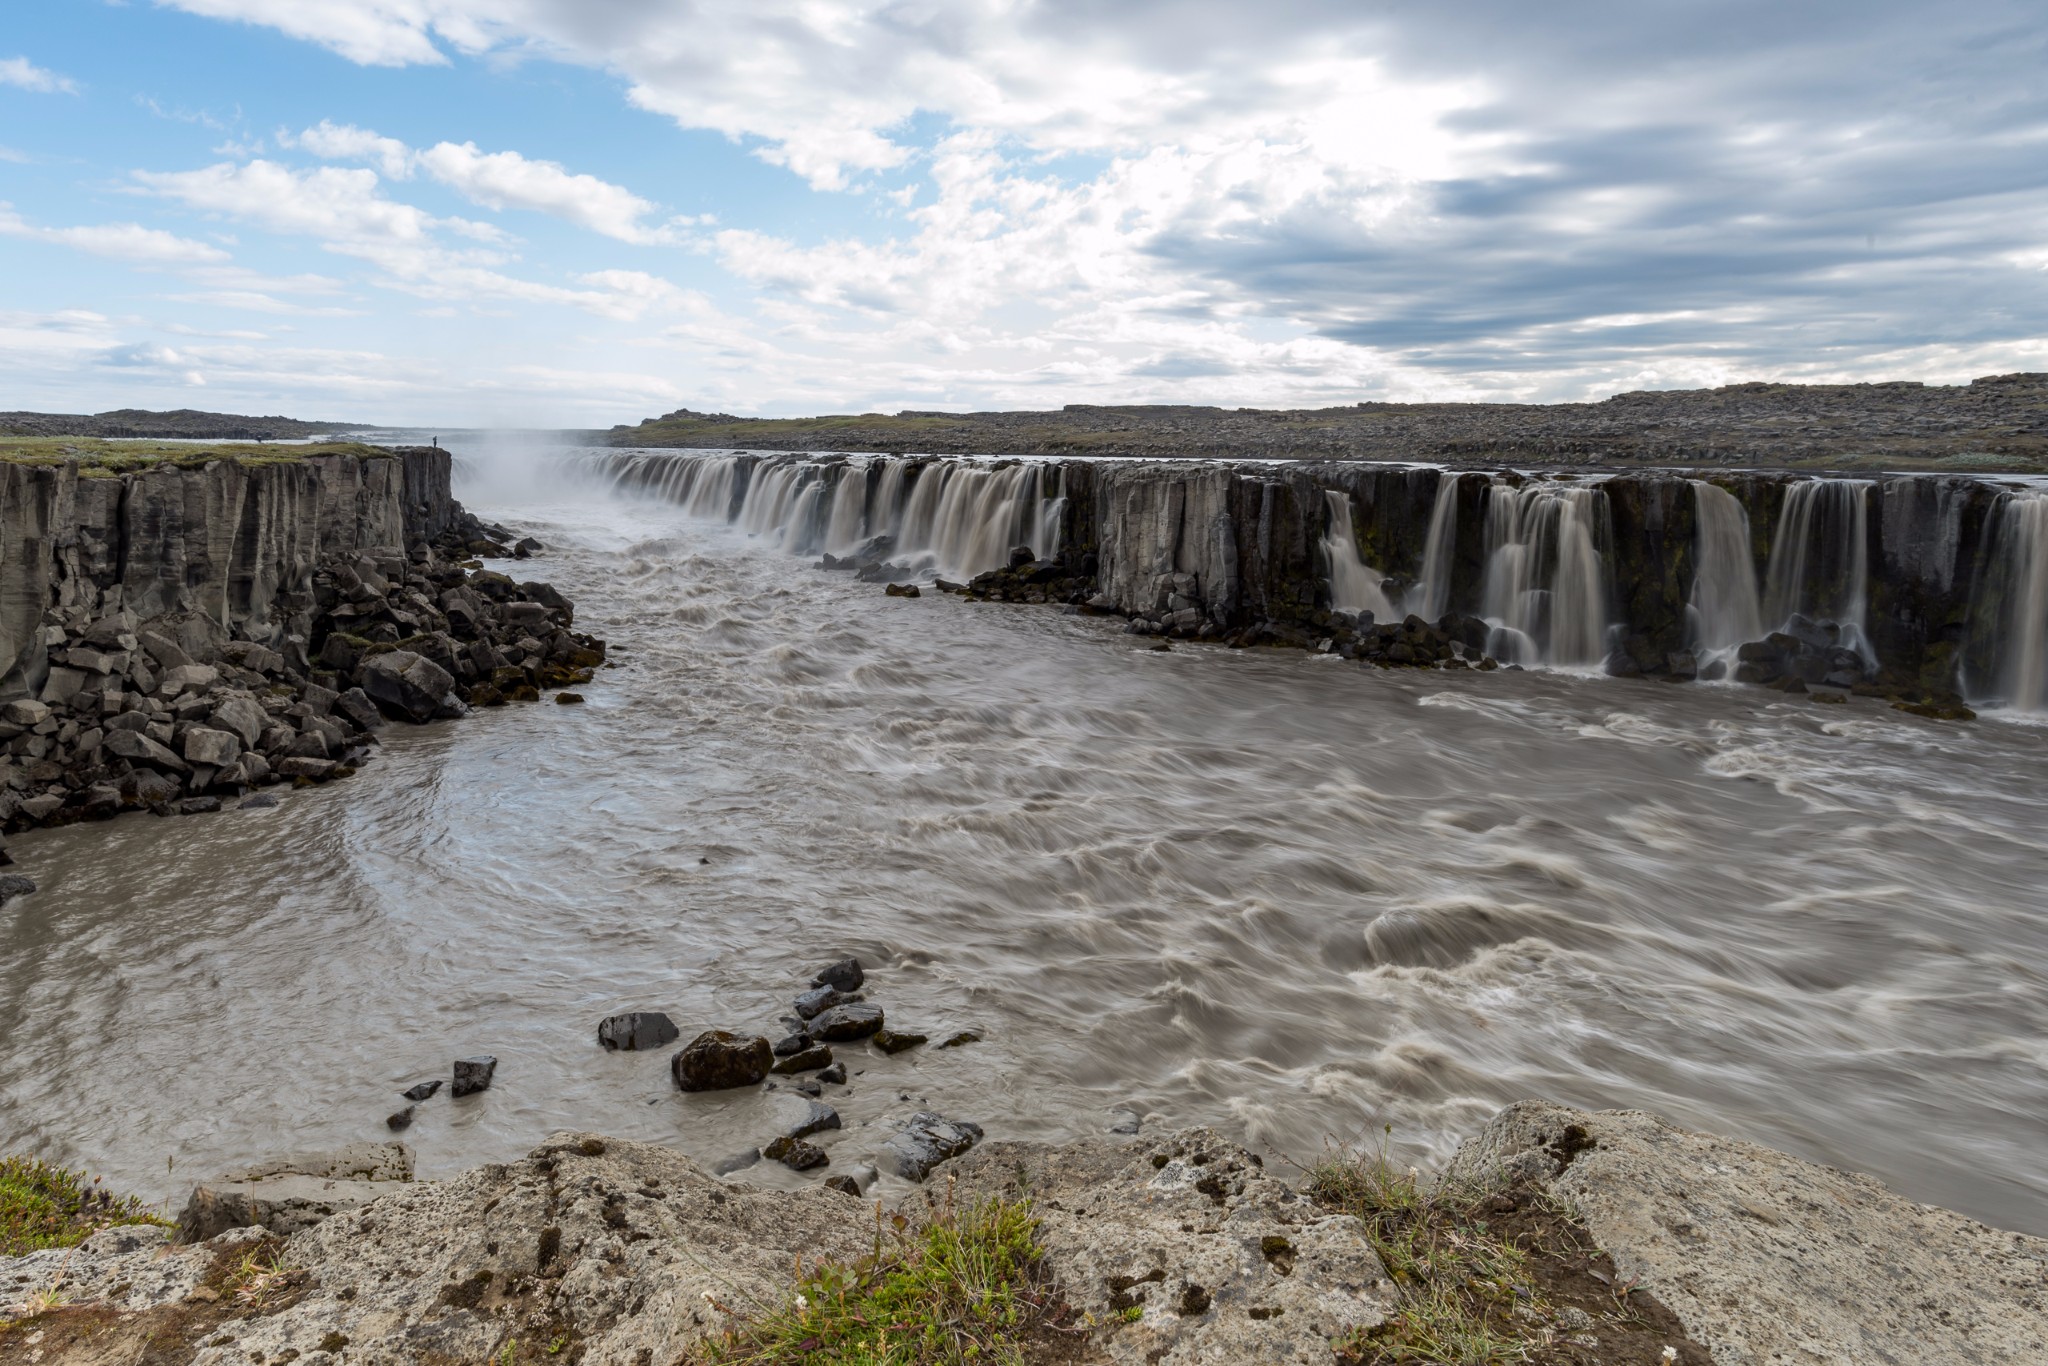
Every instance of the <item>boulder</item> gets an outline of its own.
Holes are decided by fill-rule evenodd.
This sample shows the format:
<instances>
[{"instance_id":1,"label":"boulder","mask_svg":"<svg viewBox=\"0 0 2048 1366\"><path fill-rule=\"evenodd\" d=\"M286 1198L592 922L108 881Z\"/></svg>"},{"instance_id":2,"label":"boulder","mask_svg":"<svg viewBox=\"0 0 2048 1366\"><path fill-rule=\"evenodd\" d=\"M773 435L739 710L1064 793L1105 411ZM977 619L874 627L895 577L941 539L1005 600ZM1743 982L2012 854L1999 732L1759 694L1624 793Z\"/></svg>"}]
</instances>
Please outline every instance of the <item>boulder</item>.
<instances>
[{"instance_id":1,"label":"boulder","mask_svg":"<svg viewBox=\"0 0 2048 1366\"><path fill-rule=\"evenodd\" d=\"M284 1237L318 1223L336 1213L359 1206L412 1182L414 1154L401 1143L351 1144L341 1149L273 1160L196 1185L178 1221L179 1237L188 1242L207 1240L231 1228L260 1226Z\"/></svg>"},{"instance_id":2,"label":"boulder","mask_svg":"<svg viewBox=\"0 0 2048 1366\"><path fill-rule=\"evenodd\" d=\"M793 1139L805 1138L812 1134L841 1127L841 1118L833 1107L814 1101L809 1101L804 1115L783 1130L783 1135Z\"/></svg>"},{"instance_id":3,"label":"boulder","mask_svg":"<svg viewBox=\"0 0 2048 1366\"><path fill-rule=\"evenodd\" d=\"M362 665L362 689L386 714L395 718L422 724L434 719L454 690L455 680L445 669L419 654L406 650L395 650L369 657Z\"/></svg>"},{"instance_id":4,"label":"boulder","mask_svg":"<svg viewBox=\"0 0 2048 1366\"><path fill-rule=\"evenodd\" d=\"M351 724L359 732L367 733L380 727L383 723L382 716L366 692L361 687L352 687L339 695L333 705L333 710Z\"/></svg>"},{"instance_id":5,"label":"boulder","mask_svg":"<svg viewBox=\"0 0 2048 1366\"><path fill-rule=\"evenodd\" d=\"M909 1032L899 1032L884 1028L876 1031L871 1040L874 1046L884 1053L892 1055L923 1044L929 1040L927 1035Z\"/></svg>"},{"instance_id":6,"label":"boulder","mask_svg":"<svg viewBox=\"0 0 2048 1366\"><path fill-rule=\"evenodd\" d=\"M387 1128L394 1132L399 1132L404 1130L412 1124L417 1106L409 1105L403 1109L388 1116L386 1120Z\"/></svg>"},{"instance_id":7,"label":"boulder","mask_svg":"<svg viewBox=\"0 0 2048 1366\"><path fill-rule=\"evenodd\" d=\"M787 1057L801 1052L810 1047L813 1041L806 1031L799 1031L786 1036L774 1044L773 1051L777 1057Z\"/></svg>"},{"instance_id":8,"label":"boulder","mask_svg":"<svg viewBox=\"0 0 2048 1366\"><path fill-rule=\"evenodd\" d=\"M436 1078L418 1083L402 1092L403 1097L413 1102L423 1102L437 1093L443 1083L440 1079Z\"/></svg>"},{"instance_id":9,"label":"boulder","mask_svg":"<svg viewBox=\"0 0 2048 1366\"><path fill-rule=\"evenodd\" d=\"M779 1059L772 1066L773 1072L779 1075L791 1075L828 1066L833 1060L831 1049L819 1043Z\"/></svg>"},{"instance_id":10,"label":"boulder","mask_svg":"<svg viewBox=\"0 0 2048 1366\"><path fill-rule=\"evenodd\" d=\"M884 1012L880 1006L868 1003L856 1003L836 1006L820 1014L810 1022L810 1031L815 1038L828 1042L841 1042L862 1039L877 1032L885 1025Z\"/></svg>"},{"instance_id":11,"label":"boulder","mask_svg":"<svg viewBox=\"0 0 2048 1366\"><path fill-rule=\"evenodd\" d=\"M740 1036L724 1030L710 1030L699 1035L672 1059L672 1074L679 1090L700 1091L738 1088L757 1084L767 1076L773 1061L773 1053L769 1040L760 1036Z\"/></svg>"},{"instance_id":12,"label":"boulder","mask_svg":"<svg viewBox=\"0 0 2048 1366\"><path fill-rule=\"evenodd\" d=\"M793 1004L799 1018L808 1020L831 1008L860 998L852 997L831 986L822 986L805 992L796 997Z\"/></svg>"},{"instance_id":13,"label":"boulder","mask_svg":"<svg viewBox=\"0 0 2048 1366\"><path fill-rule=\"evenodd\" d=\"M226 731L194 726L186 731L183 744L184 756L191 763L223 768L235 762L240 756L242 741L236 734Z\"/></svg>"},{"instance_id":14,"label":"boulder","mask_svg":"<svg viewBox=\"0 0 2048 1366\"><path fill-rule=\"evenodd\" d=\"M51 716L51 708L43 702L27 698L19 698L0 705L0 722L25 728L31 728L40 724Z\"/></svg>"},{"instance_id":15,"label":"boulder","mask_svg":"<svg viewBox=\"0 0 2048 1366\"><path fill-rule=\"evenodd\" d=\"M213 728L233 733L245 747L255 747L272 721L264 708L248 696L234 696L225 700L212 711L210 721Z\"/></svg>"},{"instance_id":16,"label":"boulder","mask_svg":"<svg viewBox=\"0 0 2048 1366\"><path fill-rule=\"evenodd\" d=\"M819 1071L814 1081L821 1083L826 1083L845 1086L848 1080L848 1072L843 1062L835 1062Z\"/></svg>"},{"instance_id":17,"label":"boulder","mask_svg":"<svg viewBox=\"0 0 2048 1366\"><path fill-rule=\"evenodd\" d=\"M849 993L860 989L864 984L865 977L862 965L857 958L850 957L834 963L819 971L810 981L813 987L830 987Z\"/></svg>"},{"instance_id":18,"label":"boulder","mask_svg":"<svg viewBox=\"0 0 2048 1366\"><path fill-rule=\"evenodd\" d=\"M599 1024L597 1031L598 1042L608 1050L638 1051L660 1047L679 1038L679 1030L667 1015L656 1012L633 1012L608 1017Z\"/></svg>"},{"instance_id":19,"label":"boulder","mask_svg":"<svg viewBox=\"0 0 2048 1366\"><path fill-rule=\"evenodd\" d=\"M491 1055L478 1055L456 1060L453 1066L453 1077L450 1089L451 1097L458 1098L488 1090L493 1082L497 1059Z\"/></svg>"},{"instance_id":20,"label":"boulder","mask_svg":"<svg viewBox=\"0 0 2048 1366\"><path fill-rule=\"evenodd\" d=\"M37 886L31 877L18 874L0 875L0 906L4 906L10 899L30 894L37 890Z\"/></svg>"},{"instance_id":21,"label":"boulder","mask_svg":"<svg viewBox=\"0 0 2048 1366\"><path fill-rule=\"evenodd\" d=\"M215 666L204 664L187 664L166 669L159 681L158 695L166 700L188 692L202 692L214 686L219 680L219 671Z\"/></svg>"},{"instance_id":22,"label":"boulder","mask_svg":"<svg viewBox=\"0 0 2048 1366\"><path fill-rule=\"evenodd\" d=\"M138 731L122 729L108 731L102 743L107 752L135 763L146 764L165 771L181 773L189 772L189 765L166 746Z\"/></svg>"},{"instance_id":23,"label":"boulder","mask_svg":"<svg viewBox=\"0 0 2048 1366\"><path fill-rule=\"evenodd\" d=\"M909 1181L922 1182L936 1166L971 1149L983 1136L982 1128L969 1122L948 1120L932 1112L920 1112L910 1117L903 1130L886 1141L883 1155L892 1165L897 1175Z\"/></svg>"},{"instance_id":24,"label":"boulder","mask_svg":"<svg viewBox=\"0 0 2048 1366\"><path fill-rule=\"evenodd\" d=\"M792 1170L802 1171L829 1164L829 1156L820 1148L802 1139L795 1139L785 1136L774 1140L762 1150L764 1157L781 1162Z\"/></svg>"}]
</instances>

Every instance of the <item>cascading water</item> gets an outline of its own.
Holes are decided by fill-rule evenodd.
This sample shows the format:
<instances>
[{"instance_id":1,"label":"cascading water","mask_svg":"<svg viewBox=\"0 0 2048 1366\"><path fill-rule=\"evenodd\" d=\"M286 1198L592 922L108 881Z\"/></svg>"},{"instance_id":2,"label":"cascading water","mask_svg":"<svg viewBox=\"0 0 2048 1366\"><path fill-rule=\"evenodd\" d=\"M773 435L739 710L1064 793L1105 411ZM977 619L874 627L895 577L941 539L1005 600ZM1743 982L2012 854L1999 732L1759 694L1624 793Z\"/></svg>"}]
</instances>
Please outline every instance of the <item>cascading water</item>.
<instances>
[{"instance_id":1,"label":"cascading water","mask_svg":"<svg viewBox=\"0 0 2048 1366\"><path fill-rule=\"evenodd\" d=\"M1324 493L1328 515L1326 531L1322 544L1330 565L1330 590L1333 607L1343 611L1372 613L1376 621L1387 622L1398 617L1383 588L1384 576L1364 562L1357 549L1350 495L1342 490L1326 489Z\"/></svg>"},{"instance_id":2,"label":"cascading water","mask_svg":"<svg viewBox=\"0 0 2048 1366\"><path fill-rule=\"evenodd\" d=\"M1978 591L1994 595L1996 621L1990 654L1995 661L1992 689L1985 701L2019 710L2034 712L2048 711L2048 492L2033 490L2007 494L1993 514L1987 576Z\"/></svg>"},{"instance_id":3,"label":"cascading water","mask_svg":"<svg viewBox=\"0 0 2048 1366\"><path fill-rule=\"evenodd\" d=\"M1692 481L1696 510L1695 575L1687 610L1689 642L1703 676L1721 676L1730 668L1740 645L1763 637L1762 615L1747 510L1732 494L1711 482Z\"/></svg>"},{"instance_id":4,"label":"cascading water","mask_svg":"<svg viewBox=\"0 0 2048 1366\"><path fill-rule=\"evenodd\" d=\"M1532 481L1519 485L1495 483L1488 490L1486 513L1487 560L1482 613L1493 628L1487 652L1506 662L1571 667L1598 664L1608 655L1608 596L1603 548L1609 543L1607 495L1599 487Z\"/></svg>"},{"instance_id":5,"label":"cascading water","mask_svg":"<svg viewBox=\"0 0 2048 1366\"><path fill-rule=\"evenodd\" d=\"M692 452L631 452L609 457L603 467L616 487L644 492L681 506L691 515L729 522L794 554L848 554L879 538L889 538L891 559L912 569L965 578L1005 564L1013 547L1027 545L1038 555L1054 551L1065 502L1059 493L1057 468L1025 460L998 465L972 460L883 458L871 487L872 459L772 453L705 455Z\"/></svg>"},{"instance_id":6,"label":"cascading water","mask_svg":"<svg viewBox=\"0 0 2048 1366\"><path fill-rule=\"evenodd\" d=\"M1769 558L1763 620L1788 628L1799 618L1836 628L1835 644L1858 655L1868 668L1877 663L1866 634L1868 586L1868 507L1872 481L1819 479L1789 484Z\"/></svg>"},{"instance_id":7,"label":"cascading water","mask_svg":"<svg viewBox=\"0 0 2048 1366\"><path fill-rule=\"evenodd\" d=\"M1456 544L1456 520L1460 474L1446 472L1441 475L1427 533L1422 569L1408 596L1407 609L1427 621L1435 622L1450 609L1451 573Z\"/></svg>"}]
</instances>

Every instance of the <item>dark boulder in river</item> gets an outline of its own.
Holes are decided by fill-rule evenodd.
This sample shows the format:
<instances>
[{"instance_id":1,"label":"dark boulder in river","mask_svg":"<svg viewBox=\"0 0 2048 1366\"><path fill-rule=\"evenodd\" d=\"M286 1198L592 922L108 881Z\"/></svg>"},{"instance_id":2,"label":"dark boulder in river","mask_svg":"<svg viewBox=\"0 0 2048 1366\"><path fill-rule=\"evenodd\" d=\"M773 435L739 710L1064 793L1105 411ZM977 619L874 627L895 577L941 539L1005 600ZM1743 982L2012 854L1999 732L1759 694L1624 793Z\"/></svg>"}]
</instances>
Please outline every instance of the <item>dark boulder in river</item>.
<instances>
[{"instance_id":1,"label":"dark boulder in river","mask_svg":"<svg viewBox=\"0 0 2048 1366\"><path fill-rule=\"evenodd\" d=\"M863 968L858 959L850 957L824 968L812 978L812 987L831 987L843 992L852 992L861 988L865 980Z\"/></svg>"},{"instance_id":2,"label":"dark boulder in river","mask_svg":"<svg viewBox=\"0 0 2048 1366\"><path fill-rule=\"evenodd\" d=\"M406 650L394 650L368 658L362 666L364 691L385 711L398 718L422 724L435 719L455 691L455 678L439 665L419 654Z\"/></svg>"},{"instance_id":3,"label":"dark boulder in river","mask_svg":"<svg viewBox=\"0 0 2048 1366\"><path fill-rule=\"evenodd\" d=\"M814 1037L829 1042L840 1042L857 1040L874 1034L884 1026L884 1012L880 1006L864 1003L837 1006L821 1014L811 1021L810 1029Z\"/></svg>"},{"instance_id":4,"label":"dark boulder in river","mask_svg":"<svg viewBox=\"0 0 2048 1366\"><path fill-rule=\"evenodd\" d=\"M638 1051L661 1047L679 1038L679 1030L667 1015L657 1012L631 1012L608 1017L598 1025L597 1037L600 1044L608 1050Z\"/></svg>"},{"instance_id":5,"label":"dark boulder in river","mask_svg":"<svg viewBox=\"0 0 2048 1366\"><path fill-rule=\"evenodd\" d=\"M453 1078L449 1094L457 1098L488 1090L493 1082L497 1059L490 1055L480 1055L457 1060L453 1066Z\"/></svg>"},{"instance_id":6,"label":"dark boulder in river","mask_svg":"<svg viewBox=\"0 0 2048 1366\"><path fill-rule=\"evenodd\" d=\"M903 1130L885 1143L886 1155L894 1165L897 1175L907 1180L922 1182L937 1165L970 1149L983 1138L980 1126L964 1121L952 1121L930 1112L920 1112L911 1117Z\"/></svg>"},{"instance_id":7,"label":"dark boulder in river","mask_svg":"<svg viewBox=\"0 0 2048 1366\"><path fill-rule=\"evenodd\" d=\"M672 1073L679 1090L690 1091L730 1089L757 1084L766 1077L773 1062L773 1053L769 1041L762 1036L743 1037L724 1030L710 1030L699 1035L672 1059Z\"/></svg>"}]
</instances>

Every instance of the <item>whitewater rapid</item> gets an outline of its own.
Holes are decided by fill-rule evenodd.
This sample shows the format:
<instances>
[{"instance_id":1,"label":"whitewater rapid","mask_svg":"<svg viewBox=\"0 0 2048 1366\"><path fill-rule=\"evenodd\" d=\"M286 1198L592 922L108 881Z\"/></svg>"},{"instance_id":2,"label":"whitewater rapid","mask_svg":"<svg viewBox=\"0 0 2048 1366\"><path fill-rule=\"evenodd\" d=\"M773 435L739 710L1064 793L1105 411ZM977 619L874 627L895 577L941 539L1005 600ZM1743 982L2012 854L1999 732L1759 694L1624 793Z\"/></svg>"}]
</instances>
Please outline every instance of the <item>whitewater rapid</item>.
<instances>
[{"instance_id":1,"label":"whitewater rapid","mask_svg":"<svg viewBox=\"0 0 2048 1366\"><path fill-rule=\"evenodd\" d=\"M677 1093L663 1053L606 1055L592 1035L616 1009L665 1009L683 1027L774 1031L789 998L819 965L858 953L895 1027L980 1030L981 1044L881 1058L855 1049L833 1161L855 1161L908 1111L929 1107L1016 1139L1207 1123L1294 1158L1387 1124L1405 1154L1439 1157L1499 1104L1523 1096L1638 1109L1880 1176L1908 1194L2021 1230L2048 1231L2048 989L2048 728L2005 722L1941 726L1861 700L1829 708L1760 690L1524 673L1372 672L1324 656L1182 645L1157 653L1107 620L937 596L898 600L661 500L617 500L543 483L495 505L472 487L465 499L550 547L519 572L557 583L616 659L580 707L516 706L426 730L395 729L361 776L256 812L37 831L9 844L43 889L0 913L0 1149L90 1165L118 1186L168 1198L195 1177L280 1151L382 1137L399 1089L477 1051L501 1058L494 1090L472 1102L427 1104L407 1135L428 1177L519 1153L566 1126L670 1143L708 1161L771 1137L778 1096ZM747 1179L801 1181L769 1163Z\"/></svg>"}]
</instances>

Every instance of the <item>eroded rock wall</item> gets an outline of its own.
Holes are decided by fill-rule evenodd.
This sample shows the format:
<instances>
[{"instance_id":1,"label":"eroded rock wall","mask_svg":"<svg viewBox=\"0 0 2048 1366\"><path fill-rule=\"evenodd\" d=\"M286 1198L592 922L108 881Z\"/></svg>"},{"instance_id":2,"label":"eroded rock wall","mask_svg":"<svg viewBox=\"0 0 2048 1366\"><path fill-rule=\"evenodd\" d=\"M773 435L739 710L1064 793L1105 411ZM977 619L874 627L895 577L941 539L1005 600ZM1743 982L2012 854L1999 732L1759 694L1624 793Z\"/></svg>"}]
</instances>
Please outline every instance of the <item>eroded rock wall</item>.
<instances>
[{"instance_id":1,"label":"eroded rock wall","mask_svg":"<svg viewBox=\"0 0 2048 1366\"><path fill-rule=\"evenodd\" d=\"M377 458L327 456L247 464L224 458L193 469L171 466L115 476L81 473L79 467L0 464L0 699L37 693L48 676L47 630L125 608L145 623L175 614L182 630L196 630L217 645L236 638L280 649L294 633L304 641L311 575L323 557L420 545L450 528L460 512L451 495L449 455L441 450L412 449Z\"/></svg>"}]
</instances>

